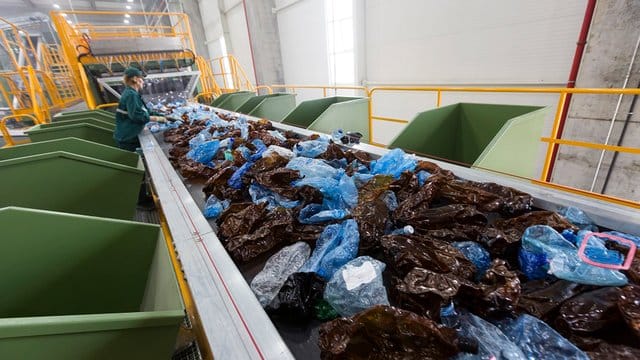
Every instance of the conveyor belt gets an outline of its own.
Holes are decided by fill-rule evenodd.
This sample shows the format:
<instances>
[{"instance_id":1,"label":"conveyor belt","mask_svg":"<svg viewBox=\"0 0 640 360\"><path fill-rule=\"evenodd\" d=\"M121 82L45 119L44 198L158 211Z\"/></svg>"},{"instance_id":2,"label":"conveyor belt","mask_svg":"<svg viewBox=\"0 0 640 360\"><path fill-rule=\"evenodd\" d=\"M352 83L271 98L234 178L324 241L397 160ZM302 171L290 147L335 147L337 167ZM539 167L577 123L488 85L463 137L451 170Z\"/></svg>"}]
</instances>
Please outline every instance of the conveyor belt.
<instances>
[{"instance_id":1,"label":"conveyor belt","mask_svg":"<svg viewBox=\"0 0 640 360\"><path fill-rule=\"evenodd\" d=\"M172 167L167 158L168 146L147 131L140 136L149 171L168 222L207 337L215 357L222 359L287 359L295 357L301 359L318 359L317 334L318 322L299 328L271 321L259 304L247 284L262 267L262 263L254 263L242 266L238 269L226 252L215 234L215 223L206 221L201 211L205 200L202 191L202 183L185 183ZM534 205L538 208L556 211L563 206L575 206L581 208L600 226L640 236L640 212L633 209L543 187L525 181L434 160L427 159L465 179L483 182L493 182L527 192L534 196ZM389 150L361 143L354 148L380 156ZM303 136L313 132L273 122L274 127L283 130L291 130ZM249 116L249 120L258 120Z\"/></svg>"}]
</instances>

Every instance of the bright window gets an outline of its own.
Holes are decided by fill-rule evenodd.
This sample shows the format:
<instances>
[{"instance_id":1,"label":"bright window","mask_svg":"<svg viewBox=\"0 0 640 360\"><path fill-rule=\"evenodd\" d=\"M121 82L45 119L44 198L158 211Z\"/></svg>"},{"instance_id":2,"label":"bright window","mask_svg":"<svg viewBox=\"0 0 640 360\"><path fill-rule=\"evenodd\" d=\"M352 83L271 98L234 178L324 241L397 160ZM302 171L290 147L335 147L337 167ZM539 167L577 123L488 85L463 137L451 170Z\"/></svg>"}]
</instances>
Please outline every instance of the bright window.
<instances>
[{"instance_id":1,"label":"bright window","mask_svg":"<svg viewBox=\"0 0 640 360\"><path fill-rule=\"evenodd\" d=\"M327 25L327 43L330 81L335 84L345 84L350 85L355 83L354 33L353 16L353 0L325 0L326 17Z\"/></svg>"}]
</instances>

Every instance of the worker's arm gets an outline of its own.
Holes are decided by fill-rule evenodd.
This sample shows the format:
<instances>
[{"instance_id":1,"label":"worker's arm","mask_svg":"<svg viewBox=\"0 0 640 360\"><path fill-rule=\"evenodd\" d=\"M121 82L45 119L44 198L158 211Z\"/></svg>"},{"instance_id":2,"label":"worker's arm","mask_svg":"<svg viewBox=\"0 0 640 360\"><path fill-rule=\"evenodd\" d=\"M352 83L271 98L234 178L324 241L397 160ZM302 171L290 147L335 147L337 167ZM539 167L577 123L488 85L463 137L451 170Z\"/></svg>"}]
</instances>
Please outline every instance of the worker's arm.
<instances>
[{"instance_id":1,"label":"worker's arm","mask_svg":"<svg viewBox=\"0 0 640 360\"><path fill-rule=\"evenodd\" d=\"M150 115L147 110L139 96L131 96L125 99L125 104L127 111L129 119L134 122L138 122L144 124L150 121Z\"/></svg>"}]
</instances>

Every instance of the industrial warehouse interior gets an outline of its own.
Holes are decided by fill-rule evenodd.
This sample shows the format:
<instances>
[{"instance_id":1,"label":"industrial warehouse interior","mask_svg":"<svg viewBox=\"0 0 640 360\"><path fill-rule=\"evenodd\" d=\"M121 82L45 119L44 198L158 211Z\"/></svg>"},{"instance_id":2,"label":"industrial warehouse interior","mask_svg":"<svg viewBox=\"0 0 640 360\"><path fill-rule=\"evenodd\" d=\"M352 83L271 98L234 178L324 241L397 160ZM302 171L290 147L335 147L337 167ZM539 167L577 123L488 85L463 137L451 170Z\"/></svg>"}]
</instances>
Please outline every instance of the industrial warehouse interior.
<instances>
[{"instance_id":1,"label":"industrial warehouse interior","mask_svg":"<svg viewBox=\"0 0 640 360\"><path fill-rule=\"evenodd\" d=\"M640 1L634 0L396 0L2 0L0 8L0 359L170 359L174 360L493 359L640 359L640 104Z\"/></svg>"}]
</instances>

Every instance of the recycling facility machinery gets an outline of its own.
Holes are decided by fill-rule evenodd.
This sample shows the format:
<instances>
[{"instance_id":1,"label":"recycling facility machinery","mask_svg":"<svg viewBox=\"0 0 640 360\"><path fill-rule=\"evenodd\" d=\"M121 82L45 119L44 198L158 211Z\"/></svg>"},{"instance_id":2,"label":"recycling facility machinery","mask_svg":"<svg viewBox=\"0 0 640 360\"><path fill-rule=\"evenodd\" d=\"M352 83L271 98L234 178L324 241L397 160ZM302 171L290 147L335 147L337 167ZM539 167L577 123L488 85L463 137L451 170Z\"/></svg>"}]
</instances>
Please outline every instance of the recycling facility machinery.
<instances>
[{"instance_id":1,"label":"recycling facility machinery","mask_svg":"<svg viewBox=\"0 0 640 360\"><path fill-rule=\"evenodd\" d=\"M169 228L202 325L203 334L215 358L254 359L308 359L319 358L317 325L302 329L288 326L278 321L271 321L247 284L259 269L249 269L235 265L216 235L214 220L208 220L203 216L204 198L202 194L202 184L186 181L174 169L167 157L168 146L164 143L163 138L146 129L140 137L148 170ZM534 197L534 207L541 209L556 211L566 206L573 206L583 209L599 226L639 235L640 213L632 208L552 189L514 178L456 165L427 158L418 157L433 162L463 179L481 182L493 182L529 193ZM367 152L376 157L384 155L390 150L366 144L356 144L353 148ZM307 136L317 132L275 122L273 126L279 130L290 130L302 136ZM256 117L246 116L251 121L259 121ZM223 109L210 108L215 111L230 112Z\"/></svg>"}]
</instances>

